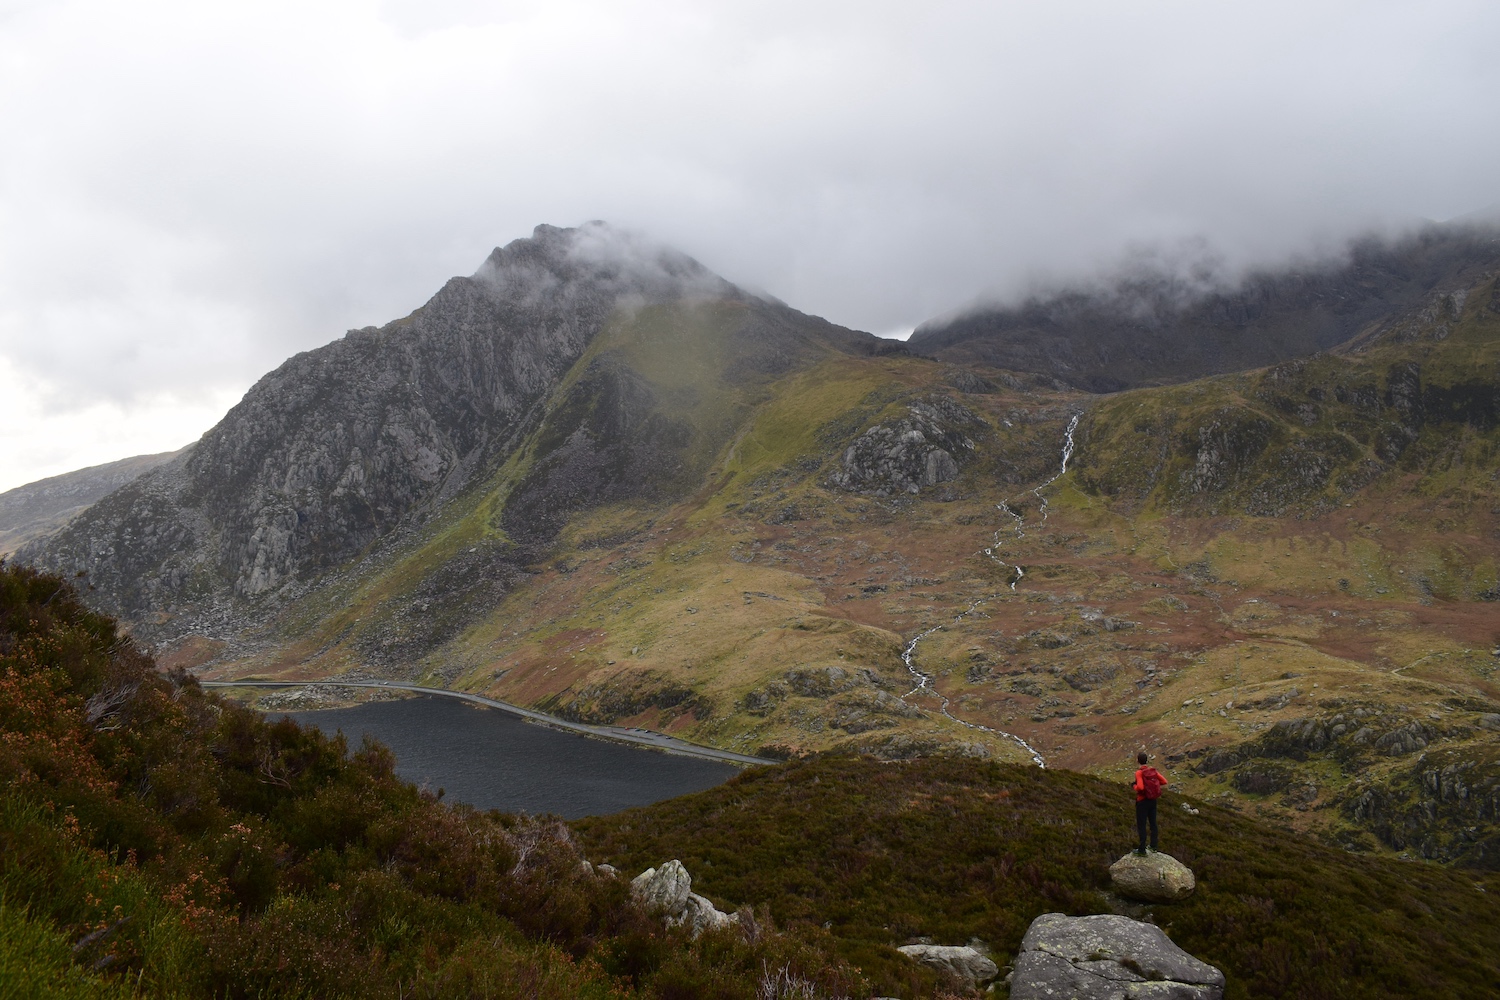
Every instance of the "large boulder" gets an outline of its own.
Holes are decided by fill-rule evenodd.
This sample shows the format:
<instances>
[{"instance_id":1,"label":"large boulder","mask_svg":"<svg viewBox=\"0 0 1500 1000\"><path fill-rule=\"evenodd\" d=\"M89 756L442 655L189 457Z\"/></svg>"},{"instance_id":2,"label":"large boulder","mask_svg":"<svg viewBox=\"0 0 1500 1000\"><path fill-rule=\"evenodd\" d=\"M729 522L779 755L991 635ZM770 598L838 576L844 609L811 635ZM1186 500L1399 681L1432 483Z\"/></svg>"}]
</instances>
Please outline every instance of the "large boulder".
<instances>
[{"instance_id":1,"label":"large boulder","mask_svg":"<svg viewBox=\"0 0 1500 1000\"><path fill-rule=\"evenodd\" d=\"M899 946L898 951L912 959L935 970L953 975L971 989L995 977L1000 970L992 960L971 946L949 946L925 944Z\"/></svg>"},{"instance_id":2,"label":"large boulder","mask_svg":"<svg viewBox=\"0 0 1500 1000\"><path fill-rule=\"evenodd\" d=\"M674 859L657 868L648 869L631 880L631 891L636 900L651 913L661 915L669 927L684 925L688 927L695 938L704 931L737 924L739 917L718 910L708 898L691 892L691 877L680 861Z\"/></svg>"},{"instance_id":3,"label":"large boulder","mask_svg":"<svg viewBox=\"0 0 1500 1000\"><path fill-rule=\"evenodd\" d=\"M1171 856L1160 852L1152 852L1142 857L1131 852L1113 863L1110 868L1111 879L1117 892L1129 898L1152 902L1169 902L1179 900L1191 895L1197 885L1191 869Z\"/></svg>"},{"instance_id":4,"label":"large boulder","mask_svg":"<svg viewBox=\"0 0 1500 1000\"><path fill-rule=\"evenodd\" d=\"M676 915L683 911L691 894L691 877L679 860L674 859L657 868L650 868L633 879L631 883L632 894L649 912Z\"/></svg>"},{"instance_id":5,"label":"large boulder","mask_svg":"<svg viewBox=\"0 0 1500 1000\"><path fill-rule=\"evenodd\" d=\"M706 930L711 930L739 924L738 915L719 911L710 900L696 893L692 893L678 919L689 928L694 938Z\"/></svg>"},{"instance_id":6,"label":"large boulder","mask_svg":"<svg viewBox=\"0 0 1500 1000\"><path fill-rule=\"evenodd\" d=\"M1011 976L1011 1000L1222 1000L1225 981L1223 973L1180 949L1157 926L1115 915L1072 917L1053 912L1034 919L1025 936Z\"/></svg>"}]
</instances>

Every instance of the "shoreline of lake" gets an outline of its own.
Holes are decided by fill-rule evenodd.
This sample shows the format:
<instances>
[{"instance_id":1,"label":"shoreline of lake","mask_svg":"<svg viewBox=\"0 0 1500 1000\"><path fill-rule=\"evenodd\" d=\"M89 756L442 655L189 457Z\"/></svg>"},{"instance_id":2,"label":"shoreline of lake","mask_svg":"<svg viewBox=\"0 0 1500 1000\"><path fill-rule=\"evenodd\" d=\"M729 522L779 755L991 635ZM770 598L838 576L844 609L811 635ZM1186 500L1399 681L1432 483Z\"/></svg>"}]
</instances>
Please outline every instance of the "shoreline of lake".
<instances>
[{"instance_id":1,"label":"shoreline of lake","mask_svg":"<svg viewBox=\"0 0 1500 1000\"><path fill-rule=\"evenodd\" d=\"M509 812L552 813L566 819L608 814L713 787L740 772L735 764L597 737L592 734L533 724L505 712L427 693L390 701L374 701L347 708L267 713L269 717L287 717L329 733L343 731L352 748L367 734L390 748L396 757L398 776L433 790L444 789L447 799Z\"/></svg>"}]
</instances>

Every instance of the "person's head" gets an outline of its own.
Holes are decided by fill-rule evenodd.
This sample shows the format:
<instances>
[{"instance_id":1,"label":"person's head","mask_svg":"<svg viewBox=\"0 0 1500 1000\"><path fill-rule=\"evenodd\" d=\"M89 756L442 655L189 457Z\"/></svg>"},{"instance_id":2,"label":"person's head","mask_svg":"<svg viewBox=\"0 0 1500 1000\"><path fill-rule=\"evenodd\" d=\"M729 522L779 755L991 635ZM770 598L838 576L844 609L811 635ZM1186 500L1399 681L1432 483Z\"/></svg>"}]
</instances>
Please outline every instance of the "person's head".
<instances>
[{"instance_id":1,"label":"person's head","mask_svg":"<svg viewBox=\"0 0 1500 1000\"><path fill-rule=\"evenodd\" d=\"M1148 755L1144 750L1137 753L1137 762L1141 765L1145 766L1148 762Z\"/></svg>"}]
</instances>

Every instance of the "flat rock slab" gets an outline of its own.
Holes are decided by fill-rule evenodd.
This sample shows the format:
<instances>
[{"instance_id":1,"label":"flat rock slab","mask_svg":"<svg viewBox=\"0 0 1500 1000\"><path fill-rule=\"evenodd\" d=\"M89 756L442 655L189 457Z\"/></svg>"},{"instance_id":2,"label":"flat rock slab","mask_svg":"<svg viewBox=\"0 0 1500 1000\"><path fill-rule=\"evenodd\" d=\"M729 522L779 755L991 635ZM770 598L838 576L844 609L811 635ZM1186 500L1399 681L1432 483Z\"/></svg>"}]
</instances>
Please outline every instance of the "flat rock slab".
<instances>
[{"instance_id":1,"label":"flat rock slab","mask_svg":"<svg viewBox=\"0 0 1500 1000\"><path fill-rule=\"evenodd\" d=\"M1072 917L1053 912L1034 919L1026 934L1011 977L1011 1000L1222 1000L1225 980L1223 973L1177 947L1158 926L1115 915Z\"/></svg>"},{"instance_id":2,"label":"flat rock slab","mask_svg":"<svg viewBox=\"0 0 1500 1000\"><path fill-rule=\"evenodd\" d=\"M1116 892L1129 898L1153 902L1169 902L1179 900L1191 895L1197 885L1191 869L1166 853L1153 852L1141 857L1131 852L1113 863L1109 870Z\"/></svg>"}]
</instances>

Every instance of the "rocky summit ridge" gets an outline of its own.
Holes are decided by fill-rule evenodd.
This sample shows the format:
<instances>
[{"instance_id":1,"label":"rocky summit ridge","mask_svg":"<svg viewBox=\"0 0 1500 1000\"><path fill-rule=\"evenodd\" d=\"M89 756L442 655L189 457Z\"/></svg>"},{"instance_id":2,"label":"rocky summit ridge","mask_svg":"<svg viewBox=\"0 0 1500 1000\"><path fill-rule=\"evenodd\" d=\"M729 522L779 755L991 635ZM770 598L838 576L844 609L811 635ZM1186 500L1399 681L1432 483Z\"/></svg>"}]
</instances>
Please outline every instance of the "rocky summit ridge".
<instances>
[{"instance_id":1,"label":"rocky summit ridge","mask_svg":"<svg viewBox=\"0 0 1500 1000\"><path fill-rule=\"evenodd\" d=\"M575 229L538 226L532 237L496 249L472 276L453 278L416 312L383 327L352 330L341 340L295 356L257 382L241 401L191 449L97 503L47 542L24 549L18 557L45 567L88 570L95 601L157 642L213 625L241 626L306 593L325 574L425 521L439 506L497 469L541 422L552 394L612 316L670 303L730 302L752 315L741 335L760 339L757 361L775 367L804 316L742 292L686 256L599 223ZM600 369L589 386L623 410L642 403L642 387ZM568 509L554 504L555 476L524 488L518 502L532 501L542 522ZM809 320L807 336L846 349L868 348L870 337ZM489 569L502 580L512 569L499 563ZM528 523L522 534L546 534Z\"/></svg>"},{"instance_id":2,"label":"rocky summit ridge","mask_svg":"<svg viewBox=\"0 0 1500 1000\"><path fill-rule=\"evenodd\" d=\"M1357 250L1349 269L1265 277L1264 309L1218 329L1243 346L1272 324L1287 334L1272 365L1229 351L1218 360L1244 367L1199 379L1166 364L1151 379L1170 383L1101 395L1056 369L882 341L741 291L684 256L597 224L537 232L496 251L473 276L453 279L413 315L289 359L189 451L105 497L21 557L91 581L93 602L124 619L168 664L221 680L388 679L451 687L590 724L641 726L738 752L783 757L840 748L897 760L942 754L1009 759L1126 778L1136 749L1156 753L1178 790L1323 835L1348 850L1402 853L1476 868L1500 865L1500 697L1494 603L1500 596L1500 285L1494 240L1470 227ZM1182 337L1213 318L1194 307L1144 322L1137 311L1071 329L1105 364L1157 364L1119 329Z\"/></svg>"},{"instance_id":3,"label":"rocky summit ridge","mask_svg":"<svg viewBox=\"0 0 1500 1000\"><path fill-rule=\"evenodd\" d=\"M1393 242L1371 238L1352 243L1343 258L1251 273L1230 281L1205 264L1182 273L1146 263L1113 281L1034 295L1016 306L983 306L920 325L908 341L914 350L946 360L1045 374L1088 392L1109 392L1261 367L1331 349L1392 315L1417 306L1434 294L1465 289L1473 278L1500 265L1500 228L1488 222L1433 225Z\"/></svg>"}]
</instances>

